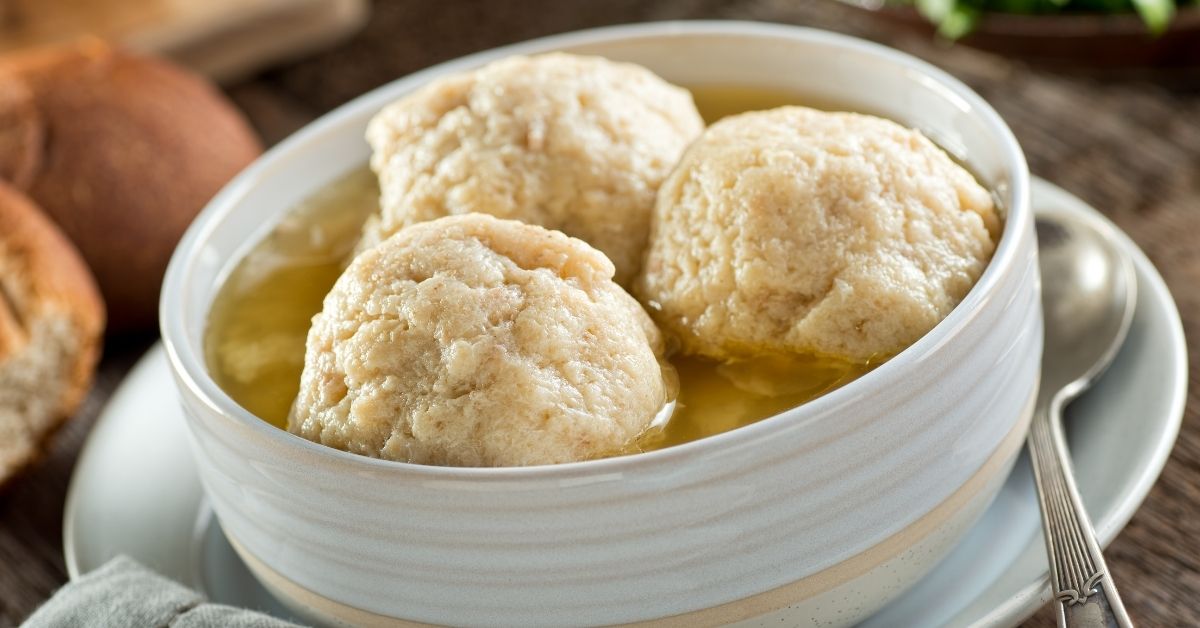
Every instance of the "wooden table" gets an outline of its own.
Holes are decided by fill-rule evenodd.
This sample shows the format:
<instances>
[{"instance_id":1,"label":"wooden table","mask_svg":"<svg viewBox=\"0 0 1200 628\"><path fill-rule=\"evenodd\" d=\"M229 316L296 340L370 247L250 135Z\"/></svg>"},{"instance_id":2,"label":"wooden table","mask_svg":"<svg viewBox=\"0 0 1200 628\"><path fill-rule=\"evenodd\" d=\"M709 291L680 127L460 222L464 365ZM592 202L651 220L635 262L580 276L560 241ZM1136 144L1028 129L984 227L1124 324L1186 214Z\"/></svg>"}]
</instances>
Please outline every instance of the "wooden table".
<instances>
[{"instance_id":1,"label":"wooden table","mask_svg":"<svg viewBox=\"0 0 1200 628\"><path fill-rule=\"evenodd\" d=\"M1200 338L1200 97L1200 73L1125 77L1117 80L1045 71L960 47L949 47L878 23L853 10L818 0L610 0L603 2L555 1L508 3L491 0L446 2L380 1L367 29L346 45L231 87L230 94L247 112L268 143L274 143L314 117L375 86L435 62L493 46L552 33L612 23L681 18L751 19L813 25L878 40L922 56L960 77L991 101L1014 129L1027 154L1033 171L1081 196L1115 220L1146 250L1174 291L1189 339ZM1180 440L1160 480L1137 515L1108 551L1110 564L1132 614L1144 626L1200 625L1200 403L1196 396L1197 351L1191 351L1193 380ZM95 388L77 420L58 438L48 458L0 497L0 626L16 624L66 580L61 547L62 504L75 456L102 403L152 338L111 340ZM1052 626L1054 616L1043 609L1028 625Z\"/></svg>"}]
</instances>

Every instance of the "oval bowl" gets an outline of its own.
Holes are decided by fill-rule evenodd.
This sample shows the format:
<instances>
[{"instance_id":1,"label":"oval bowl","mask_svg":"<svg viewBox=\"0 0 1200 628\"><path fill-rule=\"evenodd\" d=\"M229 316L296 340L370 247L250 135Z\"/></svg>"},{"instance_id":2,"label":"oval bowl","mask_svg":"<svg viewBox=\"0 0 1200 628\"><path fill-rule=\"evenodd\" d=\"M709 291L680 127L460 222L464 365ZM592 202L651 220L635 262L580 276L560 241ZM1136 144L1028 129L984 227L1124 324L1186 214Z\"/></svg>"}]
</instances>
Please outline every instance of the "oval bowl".
<instances>
[{"instance_id":1,"label":"oval bowl","mask_svg":"<svg viewBox=\"0 0 1200 628\"><path fill-rule=\"evenodd\" d=\"M924 62L882 46L818 30L740 22L684 22L612 27L545 38L464 57L395 81L332 112L276 147L232 182L205 209L180 244L168 271L160 309L163 337L178 385L202 482L222 526L243 558L274 593L315 622L366 625L564 626L653 622L659 625L733 624L846 625L862 618L902 592L943 556L991 501L1020 450L1036 391L1041 349L1041 310L1027 166L1013 135L992 108L960 82ZM960 306L921 340L865 376L810 403L744 428L668 449L617 458L550 466L479 469L422 466L370 459L323 447L276 429L242 409L216 385L204 366L203 335L213 296L236 263L292 206L369 158L363 130L374 112L431 79L507 56L555 50L598 55L642 64L674 83L740 85L786 90L890 117L924 132L968 165L995 192L1007 216L992 263Z\"/></svg>"}]
</instances>

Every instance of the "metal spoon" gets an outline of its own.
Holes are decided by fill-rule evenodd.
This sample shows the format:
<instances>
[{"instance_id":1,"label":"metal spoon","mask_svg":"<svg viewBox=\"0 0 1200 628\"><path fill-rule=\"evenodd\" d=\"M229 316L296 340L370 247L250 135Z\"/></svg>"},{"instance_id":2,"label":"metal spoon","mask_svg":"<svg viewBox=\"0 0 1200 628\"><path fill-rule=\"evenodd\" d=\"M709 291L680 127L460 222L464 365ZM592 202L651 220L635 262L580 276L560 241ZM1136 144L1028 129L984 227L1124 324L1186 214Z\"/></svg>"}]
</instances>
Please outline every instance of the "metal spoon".
<instances>
[{"instance_id":1,"label":"metal spoon","mask_svg":"<svg viewBox=\"0 0 1200 628\"><path fill-rule=\"evenodd\" d=\"M1076 486L1061 422L1061 409L1088 388L1111 363L1128 332L1136 298L1136 276L1131 259L1115 245L1112 227L1100 220L1086 216L1048 211L1036 217L1045 322L1045 339L1041 386L1028 441L1042 515L1044 535L1051 568L1051 584L1059 627L1132 626L1109 572Z\"/></svg>"}]
</instances>

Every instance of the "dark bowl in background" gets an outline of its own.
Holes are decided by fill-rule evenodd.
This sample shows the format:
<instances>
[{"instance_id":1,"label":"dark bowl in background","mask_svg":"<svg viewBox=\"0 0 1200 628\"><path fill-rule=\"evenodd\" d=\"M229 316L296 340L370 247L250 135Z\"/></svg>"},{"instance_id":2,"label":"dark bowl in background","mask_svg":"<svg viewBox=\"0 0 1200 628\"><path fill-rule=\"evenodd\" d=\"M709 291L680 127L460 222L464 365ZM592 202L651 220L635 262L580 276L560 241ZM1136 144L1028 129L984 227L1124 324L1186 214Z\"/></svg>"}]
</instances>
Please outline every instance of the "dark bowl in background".
<instances>
[{"instance_id":1,"label":"dark bowl in background","mask_svg":"<svg viewBox=\"0 0 1200 628\"><path fill-rule=\"evenodd\" d=\"M975 29L956 43L1013 57L1057 65L1093 68L1183 67L1200 65L1200 7L1180 7L1167 30L1158 36L1151 34L1135 13L1119 14L1071 13L1036 15L1026 15L989 12L983 15ZM935 27L910 7L890 6L856 0L841 0L846 4L872 13L882 20L903 25L935 37Z\"/></svg>"}]
</instances>

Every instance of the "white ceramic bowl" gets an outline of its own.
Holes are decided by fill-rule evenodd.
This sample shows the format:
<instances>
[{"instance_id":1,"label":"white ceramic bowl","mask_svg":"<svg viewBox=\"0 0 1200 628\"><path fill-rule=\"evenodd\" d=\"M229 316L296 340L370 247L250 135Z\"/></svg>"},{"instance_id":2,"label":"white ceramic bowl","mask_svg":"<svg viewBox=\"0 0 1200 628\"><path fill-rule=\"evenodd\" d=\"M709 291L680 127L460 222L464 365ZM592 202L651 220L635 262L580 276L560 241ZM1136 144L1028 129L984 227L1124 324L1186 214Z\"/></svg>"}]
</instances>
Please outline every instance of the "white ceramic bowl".
<instances>
[{"instance_id":1,"label":"white ceramic bowl","mask_svg":"<svg viewBox=\"0 0 1200 628\"><path fill-rule=\"evenodd\" d=\"M479 626L555 626L656 622L672 625L824 625L853 623L897 595L942 557L995 495L1021 446L1037 384L1042 328L1027 167L1012 133L990 107L960 82L921 61L881 46L821 31L751 23L687 22L615 27L557 36L472 55L393 82L322 118L268 153L213 200L188 232L171 262L162 297L162 331L184 404L203 485L225 531L256 574L281 598L316 621L359 624L411 622ZM665 450L619 458L554 466L496 469L441 468L380 461L325 448L271 427L234 403L206 373L202 340L210 304L227 273L291 206L368 158L363 129L376 110L433 78L513 54L564 50L641 63L674 83L763 86L784 89L882 114L920 129L967 163L999 197L1008 215L995 257L965 301L923 339L861 379L791 411L738 430Z\"/></svg>"}]
</instances>

